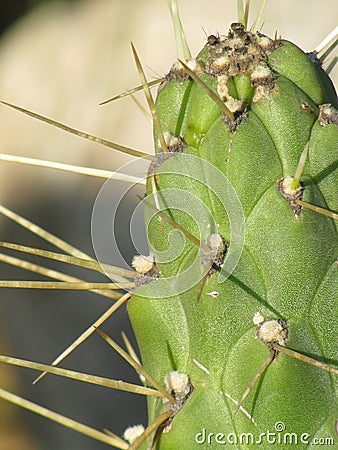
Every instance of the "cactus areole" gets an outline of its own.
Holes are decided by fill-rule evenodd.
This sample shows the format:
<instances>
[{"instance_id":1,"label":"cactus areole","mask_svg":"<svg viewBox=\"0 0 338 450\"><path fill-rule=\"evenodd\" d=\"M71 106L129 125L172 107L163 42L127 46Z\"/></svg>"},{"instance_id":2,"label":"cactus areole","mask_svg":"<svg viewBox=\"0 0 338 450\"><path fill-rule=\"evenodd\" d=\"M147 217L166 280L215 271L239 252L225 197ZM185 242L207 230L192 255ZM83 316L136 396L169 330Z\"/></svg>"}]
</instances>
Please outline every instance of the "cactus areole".
<instances>
[{"instance_id":1,"label":"cactus areole","mask_svg":"<svg viewBox=\"0 0 338 450\"><path fill-rule=\"evenodd\" d=\"M299 200L331 210L337 210L337 147L338 137L337 98L333 85L318 60L288 41L270 38L258 32L247 32L242 24L233 23L227 36L209 36L206 45L194 60L175 63L158 90L156 108L167 148L161 148L160 138L155 128L154 137L157 161L150 164L145 205L146 225L150 250L156 264L156 276L142 277L144 281L133 293L128 309L140 348L144 367L156 378L162 381L177 372L187 381L181 389L168 388L177 402L176 406L153 397L149 402L149 422L168 409L174 412L163 428L154 447L161 449L189 449L226 447L267 449L278 448L308 448L315 439L326 439L333 449L337 414L333 375L309 364L272 350L274 342L324 362L333 362L336 356L337 320L337 279L336 228L333 219L301 206ZM239 401L271 352L271 361L241 406ZM302 152L308 145L308 154L299 184L292 185ZM221 102L214 100L211 90Z\"/></svg>"}]
</instances>

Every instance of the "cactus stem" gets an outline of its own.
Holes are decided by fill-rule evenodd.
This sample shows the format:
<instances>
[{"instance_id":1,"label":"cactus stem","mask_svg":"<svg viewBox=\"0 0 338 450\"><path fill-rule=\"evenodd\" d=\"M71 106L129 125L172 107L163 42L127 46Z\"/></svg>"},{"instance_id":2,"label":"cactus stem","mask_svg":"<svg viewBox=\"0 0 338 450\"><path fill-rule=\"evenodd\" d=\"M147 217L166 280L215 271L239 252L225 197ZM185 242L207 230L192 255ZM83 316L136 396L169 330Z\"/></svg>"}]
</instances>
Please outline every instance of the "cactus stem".
<instances>
[{"instance_id":1,"label":"cactus stem","mask_svg":"<svg viewBox=\"0 0 338 450\"><path fill-rule=\"evenodd\" d=\"M338 369L328 364L322 362L291 349L285 347L276 343L272 343L271 345L273 349L279 352L286 354L286 355L297 359L324 370L334 374L338 376Z\"/></svg>"},{"instance_id":2,"label":"cactus stem","mask_svg":"<svg viewBox=\"0 0 338 450\"><path fill-rule=\"evenodd\" d=\"M173 396L162 386L137 362L126 352L112 339L105 333L101 330L99 328L95 327L96 330L104 340L132 366L136 371L139 375L143 375L147 381L161 393L165 397L173 404L176 402Z\"/></svg>"},{"instance_id":3,"label":"cactus stem","mask_svg":"<svg viewBox=\"0 0 338 450\"><path fill-rule=\"evenodd\" d=\"M75 129L54 120L25 109L7 102L1 101L0 102L1 103L36 119L49 124L53 126L61 129L69 133L83 138L90 141L98 143L102 145L132 156L141 157L152 160L155 159L150 155L137 150L120 145L112 142L84 132Z\"/></svg>"},{"instance_id":4,"label":"cactus stem","mask_svg":"<svg viewBox=\"0 0 338 450\"><path fill-rule=\"evenodd\" d=\"M96 439L123 450L135 450L147 445L145 442L149 438L152 441L147 450L154 448L158 438L160 438L163 432L164 447L169 448L172 445L176 448L178 446L182 447L180 439L182 438L182 443L187 441L186 437L188 434L184 427L187 425L187 420L183 418L183 424L176 423L177 426L173 427L173 435L178 428L178 441L175 443L168 442L167 444L164 433L169 431L176 415L181 409L194 389L187 375L175 370L168 373L164 379L166 388L147 373L138 359L134 350L123 332L122 337L128 352L123 349L105 333L99 329L101 326L121 306L123 305L131 298L131 291L123 295L118 294L112 290L128 289L137 286L138 281L146 277L153 269L151 268L148 273L148 269L139 271L139 274L129 271L120 272L116 267L100 264L93 259L55 236L15 214L0 206L0 213L12 219L32 232L59 247L72 256L50 252L9 243L0 243L1 246L11 250L22 251L36 256L46 257L92 270L111 275L112 281L117 281L118 283L88 283L28 262L0 254L0 260L57 279L59 282L52 282L0 281L0 287L35 288L53 288L53 289L87 289L118 300L83 333L63 353L57 357L51 366L30 362L0 355L0 362L24 367L44 372L34 382L34 384L49 372L62 376L112 388L154 397L150 401L155 402L149 407L150 415L160 408L167 410L161 414L144 431L139 431L130 441L126 438L131 445L129 447L127 443L111 433L105 434L78 423L18 397L0 389L0 398L10 401ZM175 88L173 91L175 95L175 106L181 104L177 121L172 121L171 116L167 118L167 114L171 115L170 88L168 99L165 93L162 98L159 97L158 103L155 105L150 88L165 80L169 83L171 80L187 80L190 77L197 84L197 91L201 89L205 92L193 92L198 97L200 97L198 94L202 94L202 98L197 100L207 100L207 103L212 103L205 97L208 95L217 104L221 111L213 105L211 120L215 116L220 116L227 124L230 130L230 142L228 147L228 157L232 147L232 137L241 118L246 117L246 104L257 103L257 105L253 105L259 113L266 114L265 104L260 105L260 100L263 100L266 92L267 97L274 87L274 82L276 81L276 86L283 86L283 76L279 80L276 74L279 74L279 64L276 65L277 71L265 67L265 60L277 45L279 38L275 35L274 45L270 44L270 38L268 44L263 45L258 44L258 47L250 48L250 51L258 50L258 54L261 55L263 64L258 64L254 71L239 70L230 76L228 71L223 79L221 74L219 77L216 73L217 65L220 66L218 58L214 64L215 72L208 72L208 65L192 59L178 11L178 0L167 0L170 9L176 38L176 45L179 59L174 68L166 78L162 78L149 82L147 81L143 68L134 46L131 43L135 61L143 85L127 91L101 103L102 105L131 94L132 99L137 102L133 96L134 93L143 90L150 110L155 132L155 151L160 150L160 154L154 156L114 143L69 127L53 120L37 114L6 102L1 102L8 106L37 119L64 130L65 131L108 147L136 157L143 157L152 162L148 174L147 183L151 195L143 201L145 206L148 206L155 211L152 219L158 223L155 224L154 231L159 234L159 221L161 225L163 235L165 230L163 221L170 225L165 228L172 227L178 230L200 250L201 265L204 271L198 286L194 286L197 289L197 302L201 295L209 276L222 267L227 245L218 234L211 234L206 241L201 236L199 239L188 232L191 231L189 226L186 229L181 226L174 219L176 216L174 206L171 212L163 199L167 179L164 177L163 187L161 181L161 174L156 173L156 168L159 167L162 161L172 156L174 152L182 151L185 143L185 113L188 113L187 132L186 134L189 137L190 125L194 125L193 116L190 124L190 104L189 102L190 90L193 84L192 82L184 83L183 87L177 83L172 86ZM95 331L138 372L142 384L140 386L54 367L74 350ZM327 363L322 362L284 346L287 338L287 323L281 319L271 319L264 320L264 317L259 313L254 314L254 324L257 325L257 337L267 345L269 354L238 401L223 391L217 392L218 395L221 394L235 404L233 407L229 401L225 401L232 410L234 419L239 410L254 424L257 425L250 413L242 406L250 394L252 397L255 390L258 396L259 391L268 369L279 354L279 352L329 372L338 375L338 369L331 364L335 364L332 359L322 357ZM329 217L338 220L338 214L320 207L307 203L302 200L303 189L301 180L309 151L309 141L305 146L300 156L294 177L286 177L278 180L278 189L286 201L288 201L295 216L299 216L302 207L306 208ZM250 277L246 278L247 286L242 280L241 275L238 280L234 275L229 275L229 291L226 289L225 293L230 293L229 298L234 294L237 295L238 289L241 289L246 295L243 300L246 302L249 295L274 313L277 317L280 317L268 301L270 297L266 301L262 292L269 292L270 286L273 288L273 278L270 277L277 273L279 267L276 266L276 270L268 272L270 280L266 290L258 278L255 269ZM145 184L145 180L117 173L7 155L0 155L0 160L25 163L106 178L113 178L131 183ZM164 357L162 361L156 356L156 364L160 371L171 363L170 367L182 366L181 360L176 364L176 348L185 357L186 354L186 343L189 342L186 338L190 337L190 325L192 322L187 322L187 327L176 326L173 335L182 334L182 339L175 341L173 348L164 337L159 341L159 349L165 349L165 343L167 344L167 352L160 352ZM309 55L313 62L319 66L332 51L338 42L338 27ZM236 38L242 33L242 30L247 30L249 18L250 0L237 0L238 23L233 24L231 34ZM153 343L155 334L164 333L163 327L155 328L146 317L142 317L143 323L136 320L141 317L142 311L135 308L134 313L136 318L133 320L133 325L145 327L146 323L150 323L149 330L153 335L146 336L143 342L141 333L140 348L143 356L147 356L147 340ZM337 124L337 113L329 103L319 106L319 125L325 126L333 123ZM332 223L327 219L320 221L317 228L312 227L312 231L325 235L323 240L323 255L327 254L326 250L330 249L331 239L329 233L327 233L327 239L325 226L322 227L322 221L329 231ZM215 367L223 370L222 359L213 366L213 361L218 356L217 353L208 355L207 360L210 362L207 364L211 372L196 359L191 360L199 369L212 377ZM317 319L317 314L324 313L324 322L319 322L319 327L323 325L325 331L325 315L330 305L322 307L321 297L326 295L328 291L326 283L324 289L321 288L320 294L318 295L317 283L312 282L315 294L320 298L320 305L314 316L311 316L310 319ZM311 132L311 138L317 139L317 135L313 134L311 120L315 121L315 115L317 115L317 106L313 107L304 101L302 102L302 108L313 115L308 114L307 131ZM267 0L260 0L261 3L258 15L251 29L255 33L262 25L262 17ZM214 87L216 81L219 88L223 87L223 96L218 89L216 93L200 78L204 72L202 69L206 68L205 76L217 75L217 80L208 78ZM257 228L253 220L253 236L256 231L263 230L263 237L270 233L270 224L274 223L268 216L266 228L257 223ZM321 181L328 173L331 173L332 163L329 170L321 166L322 159L319 159L320 165L318 170L322 170L316 175L317 181ZM222 49L217 47L214 41L221 41L220 37L211 36L210 40L208 38L208 46L207 51L210 51L210 49L217 48L217 51ZM249 260L247 254L244 254L243 265L243 273L247 268L250 270L251 267L251 260L254 261L254 258L249 255ZM284 295L284 285L287 286L288 283L283 281L279 292L279 273L275 283L278 288L274 297L279 298L278 292ZM275 364L269 375L276 369L286 369L287 376L285 383L292 384L292 377L289 380L289 367L277 367L278 364ZM236 325L235 330L237 334L237 323L238 323L235 310L233 316L229 315L230 324ZM265 248L260 246L259 240L252 242L257 243L256 248L258 249L257 257L261 254L261 248L266 255L268 250L270 252L269 246L265 252ZM212 291L205 294L212 297L223 297L223 292L221 288L220 292ZM323 428L318 428L318 426L322 427L322 421L318 413L319 420L316 419L317 427L312 427L312 431L316 432L320 429L322 434ZM227 372L232 376L233 364L239 361L236 359L233 360L230 358ZM301 252L302 260L307 251L316 252L317 255L317 247L311 244L307 250ZM160 118L163 112L163 123L178 136L171 136L167 128L162 128ZM315 272L315 267L312 273L312 268L307 272L302 270L303 278L312 276ZM301 298L304 302L312 291L307 288ZM150 299L152 292L156 291L156 285L150 285L146 294L150 293ZM320 386L329 392L329 382L320 382ZM296 317L299 317L297 309L294 310L292 307L290 315L286 313L291 320L295 311ZM215 337L224 337L223 328L217 330ZM171 138L182 140L178 146L172 145ZM278 413L283 410L278 398L276 406ZM233 47L241 56L244 56L240 46ZM237 95L233 94L236 90L238 94L238 100L241 106L232 107L237 100ZM264 258L263 263L271 266L272 259ZM303 87L303 81L300 79L299 94L307 92L300 89ZM191 330L194 333L191 336L196 336L196 331L200 332L201 326ZM246 130L243 126L243 138L250 138L250 134L245 134ZM151 357L156 354L156 346L148 349L152 351ZM272 384L273 380L270 380L266 377L267 385L274 388ZM223 252L219 251L219 245L216 243L221 241L221 244L224 246ZM215 328L215 322L212 314L210 326ZM243 50L248 50L248 44L243 40ZM292 160L286 166L296 166L292 155ZM226 386L228 382L228 376L221 379L224 381L223 386ZM284 399L287 410L289 409L289 398ZM186 413L189 414L189 422L193 422L193 415L190 415L191 410ZM253 40L266 39L260 35L254 37ZM299 109L299 99L292 106ZM208 387L217 389L218 384L213 387L209 376L210 382ZM277 173L277 166L271 164L274 173ZM156 264L151 266L153 260L150 261L150 267L154 267L159 274ZM145 381L156 389L147 388ZM298 292L302 289L302 284L296 286ZM247 331L246 322L243 322L243 330ZM245 302L243 308L237 311L245 311L245 318L247 313L245 310ZM201 130L201 136L205 127L198 127L196 129ZM288 358L281 357L287 364L290 360ZM309 371L310 377L312 376L312 372L316 372L316 368ZM177 314L173 315L173 320L177 323ZM289 397L294 399L296 391L291 392L292 395ZM327 395L320 397L324 402L328 397ZM274 115L269 122L274 126ZM239 367L235 367L236 374L242 369ZM245 33L245 38L250 38L250 33ZM291 271L292 281L294 281L294 271ZM133 318L133 308L130 308L131 318ZM234 67L241 58L235 59ZM195 231L195 227L192 227L192 233L199 234ZM287 42L283 51L289 49ZM194 107L194 96L192 96L192 107ZM311 238L316 234L311 234L309 241L315 240ZM328 254L330 264L332 263L330 254ZM329 334L328 339L331 339L334 334ZM321 411L324 411L326 406L324 403ZM255 136L255 141L259 139L260 135ZM256 263L257 271L262 272ZM315 261L318 264L321 262L320 258ZM331 142L327 148L331 151ZM203 353L199 353L203 362ZM293 73L292 64L290 65L291 73ZM303 302L300 305L302 314ZM143 358L144 361L149 361L147 357ZM288 139L285 141L289 149ZM134 283L128 279L136 279ZM323 350L327 350L325 341L325 347L323 346ZM241 347L241 351L244 351L246 347ZM235 38L232 43L237 45ZM220 161L217 154L216 162ZM328 296L329 300L332 301L332 296ZM294 361L297 366L302 364ZM305 384L303 393L308 386ZM203 59L206 53L201 53ZM261 84L260 79L263 78L264 82ZM332 267L322 264L325 270L325 267ZM178 423L182 417L177 417ZM211 239L216 237L220 238L218 240ZM231 83L228 84L229 79L232 78ZM198 110L191 108L198 114ZM271 244L272 251L276 251ZM227 55L234 59L232 54ZM271 227L271 236L274 227ZM304 81L305 88L308 83ZM218 142L215 134L215 142ZM275 145L278 154L278 146ZM270 167L269 161L267 161L268 167ZM254 283L251 289L251 281ZM196 318L192 314L192 320ZM318 328L318 334L322 329ZM169 337L171 340L171 328ZM233 340L229 341L232 346ZM143 306L147 308L148 303ZM146 328L144 329L144 334L146 334ZM225 50L226 44L222 47ZM179 136L182 129L182 136ZM236 176L237 172L235 171L233 173ZM183 215L176 215L181 218ZM282 308L285 309L285 302ZM216 339L210 342L217 342ZM309 379L309 386L312 378ZM331 189L327 191L331 194ZM151 238L147 240L151 243ZM292 255L297 255L297 253L292 253ZM292 258L291 262L297 258ZM176 313L176 309L171 310ZM310 424L314 416L309 421ZM278 245L279 250L282 246ZM280 68L283 69L283 63ZM216 114L213 113L216 108ZM281 126L284 124L281 120ZM242 146L239 144L239 150ZM209 147L206 145L206 151ZM296 163L297 163L297 154L296 154ZM181 222L190 224L190 222ZM289 241L286 250L288 250ZM331 277L328 282L331 283ZM231 283L237 286L231 286ZM259 294L255 291L257 288ZM232 337L229 333L229 339ZM200 336L202 342L203 336ZM208 347L202 350L208 350ZM228 93L229 88L231 95ZM266 279L262 276L263 281ZM150 202L150 198L154 199ZM137 290L135 294L138 296ZM167 310L163 310L165 314ZM168 320L172 319L168 316ZM305 315L302 319L306 319ZM239 353L242 357L243 353ZM310 256L314 253L309 253ZM209 345L209 340L206 342ZM243 341L246 346L246 341ZM193 142L200 142L197 140ZM283 148L284 148L284 141L283 141ZM297 291L293 289L292 292ZM233 322L232 319L237 320ZM206 378L205 374L202 376ZM328 376L322 378L329 378ZM162 442L160 443L162 449ZM238 167L241 168L239 163ZM314 376L313 380L316 381Z\"/></svg>"},{"instance_id":5,"label":"cactus stem","mask_svg":"<svg viewBox=\"0 0 338 450\"><path fill-rule=\"evenodd\" d=\"M210 251L206 244L202 243L201 241L191 234L181 226L173 219L171 218L163 212L146 200L139 197L138 197L145 205L153 210L158 214L160 219L162 219L174 228L182 232L187 239L188 239L195 245L199 248L203 249L205 251Z\"/></svg>"},{"instance_id":6,"label":"cactus stem","mask_svg":"<svg viewBox=\"0 0 338 450\"><path fill-rule=\"evenodd\" d=\"M157 113L156 108L145 74L140 60L136 50L132 42L131 45L134 58L144 91L145 95L151 114L153 121L158 137L160 141L160 146L163 152L168 152L167 145L164 138L162 129Z\"/></svg>"},{"instance_id":7,"label":"cactus stem","mask_svg":"<svg viewBox=\"0 0 338 450\"><path fill-rule=\"evenodd\" d=\"M294 191L298 189L300 181L300 179L303 173L304 168L308 154L309 148L309 142L307 142L301 154L296 171L295 175L290 185L290 189Z\"/></svg>"},{"instance_id":8,"label":"cactus stem","mask_svg":"<svg viewBox=\"0 0 338 450\"><path fill-rule=\"evenodd\" d=\"M178 7L177 0L167 0L171 15L173 24L176 44L178 59L188 62L192 58L190 50L187 41L182 24L180 19Z\"/></svg>"},{"instance_id":9,"label":"cactus stem","mask_svg":"<svg viewBox=\"0 0 338 450\"><path fill-rule=\"evenodd\" d=\"M233 417L234 418L247 397L248 397L254 387L264 373L270 365L275 359L277 355L277 351L275 349L271 349L269 355L252 380L250 384L243 394L241 398L238 402L236 408L234 412Z\"/></svg>"},{"instance_id":10,"label":"cactus stem","mask_svg":"<svg viewBox=\"0 0 338 450\"><path fill-rule=\"evenodd\" d=\"M298 199L294 202L298 205L316 212L323 215L331 218L335 220L338 220L338 214L334 212L328 210L315 205L313 205L309 203Z\"/></svg>"},{"instance_id":11,"label":"cactus stem","mask_svg":"<svg viewBox=\"0 0 338 450\"><path fill-rule=\"evenodd\" d=\"M149 448L150 450L153 448L165 425L165 422L173 416L173 411L166 411L160 415L149 425L138 439L128 447L128 450L137 450L150 435L156 430L155 435Z\"/></svg>"},{"instance_id":12,"label":"cactus stem","mask_svg":"<svg viewBox=\"0 0 338 450\"><path fill-rule=\"evenodd\" d=\"M182 60L178 60L183 67L186 72L200 88L204 90L211 99L218 105L222 112L226 115L228 119L232 122L235 120L234 114L230 111L224 103L218 96L215 92L214 92L196 75L194 71L189 68Z\"/></svg>"},{"instance_id":13,"label":"cactus stem","mask_svg":"<svg viewBox=\"0 0 338 450\"><path fill-rule=\"evenodd\" d=\"M133 94L143 90L144 89L143 84L132 89L127 90L117 95L99 103L99 106L104 105L119 99ZM161 78L148 82L148 86L151 87L155 86L165 81L167 79L165 78Z\"/></svg>"},{"instance_id":14,"label":"cactus stem","mask_svg":"<svg viewBox=\"0 0 338 450\"><path fill-rule=\"evenodd\" d=\"M88 328L69 346L50 364L54 367L62 361L71 353L92 334L94 333L96 329L100 326L121 306L128 301L131 296L129 292L120 297L118 301L117 301L103 314ZM34 380L33 384L35 384L45 376L48 372L43 372Z\"/></svg>"}]
</instances>

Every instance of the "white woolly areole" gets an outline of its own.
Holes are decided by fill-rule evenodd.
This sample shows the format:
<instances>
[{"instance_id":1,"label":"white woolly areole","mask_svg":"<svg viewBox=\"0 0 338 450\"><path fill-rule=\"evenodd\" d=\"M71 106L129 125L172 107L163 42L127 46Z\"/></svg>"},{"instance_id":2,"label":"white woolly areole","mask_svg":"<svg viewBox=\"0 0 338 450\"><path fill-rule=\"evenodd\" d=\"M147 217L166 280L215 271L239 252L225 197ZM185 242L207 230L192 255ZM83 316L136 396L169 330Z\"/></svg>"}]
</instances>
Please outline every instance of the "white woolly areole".
<instances>
[{"instance_id":1,"label":"white woolly areole","mask_svg":"<svg viewBox=\"0 0 338 450\"><path fill-rule=\"evenodd\" d=\"M264 321L264 317L260 314L262 313L256 312L253 317L253 322L256 326L257 325L263 322Z\"/></svg>"},{"instance_id":2,"label":"white woolly areole","mask_svg":"<svg viewBox=\"0 0 338 450\"><path fill-rule=\"evenodd\" d=\"M269 37L265 36L258 36L257 38L259 46L264 49L269 48L271 45L272 40Z\"/></svg>"},{"instance_id":3,"label":"white woolly areole","mask_svg":"<svg viewBox=\"0 0 338 450\"><path fill-rule=\"evenodd\" d=\"M219 96L225 103L228 108L231 112L235 112L239 111L243 109L243 102L237 99L236 99L229 95L227 83L228 83L229 77L228 75L219 75L217 78L217 92Z\"/></svg>"},{"instance_id":4,"label":"white woolly areole","mask_svg":"<svg viewBox=\"0 0 338 450\"><path fill-rule=\"evenodd\" d=\"M218 58L213 61L213 67L218 70L224 70L225 67L230 63L231 59L229 55L225 55L227 56L222 56Z\"/></svg>"},{"instance_id":5,"label":"white woolly areole","mask_svg":"<svg viewBox=\"0 0 338 450\"><path fill-rule=\"evenodd\" d=\"M228 96L225 102L226 105L229 110L234 113L243 109L243 102L230 96Z\"/></svg>"},{"instance_id":6,"label":"white woolly areole","mask_svg":"<svg viewBox=\"0 0 338 450\"><path fill-rule=\"evenodd\" d=\"M189 379L187 375L187 374L176 371L171 371L165 376L164 381L166 386L169 391L175 391L175 393L179 394L183 393L187 390L189 383Z\"/></svg>"},{"instance_id":7,"label":"white woolly areole","mask_svg":"<svg viewBox=\"0 0 338 450\"><path fill-rule=\"evenodd\" d=\"M164 139L168 147L174 147L179 146L182 139L178 136L176 136L172 134L168 131L164 131L163 134Z\"/></svg>"},{"instance_id":8,"label":"white woolly areole","mask_svg":"<svg viewBox=\"0 0 338 450\"><path fill-rule=\"evenodd\" d=\"M217 92L218 94L223 100L227 98L229 94L227 85L229 78L227 75L219 75L217 78Z\"/></svg>"},{"instance_id":9,"label":"white woolly areole","mask_svg":"<svg viewBox=\"0 0 338 450\"><path fill-rule=\"evenodd\" d=\"M197 76L201 76L204 72L203 68L199 62L195 59L192 59L187 62L187 65Z\"/></svg>"},{"instance_id":10,"label":"white woolly areole","mask_svg":"<svg viewBox=\"0 0 338 450\"><path fill-rule=\"evenodd\" d=\"M252 97L252 102L257 103L263 100L264 99L269 97L270 93L269 94L269 89L264 86L257 86L255 89L253 99Z\"/></svg>"},{"instance_id":11,"label":"white woolly areole","mask_svg":"<svg viewBox=\"0 0 338 450\"><path fill-rule=\"evenodd\" d=\"M153 267L154 262L152 256L135 255L137 256L134 256L132 262L132 266L136 271L137 272L141 274L145 274L149 272Z\"/></svg>"},{"instance_id":12,"label":"white woolly areole","mask_svg":"<svg viewBox=\"0 0 338 450\"><path fill-rule=\"evenodd\" d=\"M258 338L267 343L277 343L280 345L284 345L287 339L287 330L286 325L283 321L276 319L269 319L262 322L258 325L257 334Z\"/></svg>"},{"instance_id":13,"label":"white woolly areole","mask_svg":"<svg viewBox=\"0 0 338 450\"><path fill-rule=\"evenodd\" d=\"M220 235L216 233L212 233L214 234L209 235L206 241L206 243L211 250L217 250L221 249L224 245L224 243Z\"/></svg>"},{"instance_id":14,"label":"white woolly areole","mask_svg":"<svg viewBox=\"0 0 338 450\"><path fill-rule=\"evenodd\" d=\"M133 425L135 426L128 427L125 431L123 435L123 438L131 444L135 442L138 437L143 433L145 429L143 425Z\"/></svg>"},{"instance_id":15,"label":"white woolly areole","mask_svg":"<svg viewBox=\"0 0 338 450\"><path fill-rule=\"evenodd\" d=\"M266 79L272 76L272 72L269 68L268 66L261 64L262 65L258 65L253 72L252 72L250 77L252 82L259 81L265 79Z\"/></svg>"},{"instance_id":16,"label":"white woolly areole","mask_svg":"<svg viewBox=\"0 0 338 450\"><path fill-rule=\"evenodd\" d=\"M299 188L297 189L291 189L291 184L293 181L293 177L291 177L287 176L289 177L285 177L282 182L282 189L284 194L290 197L294 196L299 192Z\"/></svg>"},{"instance_id":17,"label":"white woolly areole","mask_svg":"<svg viewBox=\"0 0 338 450\"><path fill-rule=\"evenodd\" d=\"M186 64L190 70L192 70L197 76L201 76L204 72L203 68L199 62L195 59L192 59L188 61L187 60ZM179 71L184 70L180 62L178 61L172 65L172 70L177 71Z\"/></svg>"}]
</instances>

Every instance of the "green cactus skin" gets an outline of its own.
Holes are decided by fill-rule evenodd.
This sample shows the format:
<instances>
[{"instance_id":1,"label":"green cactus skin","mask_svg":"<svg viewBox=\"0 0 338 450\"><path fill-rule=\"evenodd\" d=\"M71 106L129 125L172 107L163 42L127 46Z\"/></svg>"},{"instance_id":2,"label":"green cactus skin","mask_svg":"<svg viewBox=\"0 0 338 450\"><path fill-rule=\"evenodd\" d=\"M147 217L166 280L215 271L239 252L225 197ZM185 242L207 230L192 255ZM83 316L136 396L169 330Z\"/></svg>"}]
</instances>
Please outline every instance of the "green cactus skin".
<instances>
[{"instance_id":1,"label":"green cactus skin","mask_svg":"<svg viewBox=\"0 0 338 450\"><path fill-rule=\"evenodd\" d=\"M147 223L149 241L156 250L155 259L161 274L159 279L139 287L133 294L128 310L136 335L145 368L160 381L173 369L188 374L194 389L184 406L174 417L170 431L161 435L156 445L158 449L238 448L243 449L308 448L313 438L335 438L336 400L333 375L283 354L278 355L243 404L256 423L240 411L233 417L236 406L229 396L238 401L269 354L266 344L255 338L254 314L258 311L266 318L284 319L288 326L288 347L322 361L333 362L336 356L337 318L337 301L336 229L333 219L302 208L298 217L278 190L277 179L294 176L301 152L309 141L309 153L302 178L304 201L336 211L338 125L329 113L325 124L318 119L321 104L337 105L335 90L326 73L295 45L287 41L273 41L260 34L245 33L242 28L234 26L227 41L211 38L197 58L195 72L216 93L218 76L225 75L229 97L222 98L237 118L235 125L229 121L210 97L176 65L159 91L156 105L163 131L184 139L183 155L192 155L216 167L231 183L241 203L245 218L245 243L238 266L225 281L219 282L219 269L207 278L201 295L197 303L199 283L176 295L175 287L164 296L158 283L184 272L197 257L196 279L200 279L202 263L195 245L187 239L179 256L171 262L158 263L157 255L182 239L176 231L169 237L173 227L157 215ZM165 213L202 242L213 232L231 244L232 232L227 215L215 193L210 192L208 174L204 174L204 185L193 179L194 171L181 156L173 153L168 157L160 157L158 167L149 169L148 199L154 194L163 209L175 189L199 199L207 205L218 227L214 232L206 226L207 213L198 210L198 203L186 207L200 219L201 233L189 215L170 206ZM219 55L221 46L236 41L243 44L245 55L253 41L261 53L236 72L228 62L216 70L214 54ZM149 422L165 409L161 400L151 399L149 403ZM266 68L264 79L257 77L257 57L261 69ZM161 153L155 132L156 152ZM156 174L156 193L154 187L152 173Z\"/></svg>"}]
</instances>

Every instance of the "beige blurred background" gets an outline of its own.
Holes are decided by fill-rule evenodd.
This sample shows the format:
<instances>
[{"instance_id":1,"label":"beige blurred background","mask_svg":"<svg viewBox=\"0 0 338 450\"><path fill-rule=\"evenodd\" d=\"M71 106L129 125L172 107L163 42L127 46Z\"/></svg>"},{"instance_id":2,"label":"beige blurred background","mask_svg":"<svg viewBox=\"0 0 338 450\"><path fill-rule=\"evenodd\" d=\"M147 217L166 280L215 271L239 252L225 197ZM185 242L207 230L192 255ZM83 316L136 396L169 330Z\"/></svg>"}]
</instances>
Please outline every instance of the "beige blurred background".
<instances>
[{"instance_id":1,"label":"beige blurred background","mask_svg":"<svg viewBox=\"0 0 338 450\"><path fill-rule=\"evenodd\" d=\"M45 1L14 23L0 39L0 98L115 142L152 153L151 125L129 97L100 107L99 102L140 83L131 53L130 42L135 44L149 78L153 79L166 73L176 58L171 21L165 0L80 0L76 1ZM50 170L0 162L0 202L35 221L84 250L91 252L90 229L91 209L103 181ZM0 324L3 330L0 352L48 363L107 307L107 302L90 296L70 294L63 298L60 294L0 291ZM91 388L73 388L71 382L45 380L33 389L30 385L33 375L21 370L0 368L0 380L13 390L54 409L100 428L107 427L120 434L126 426L145 419L145 403L139 399L134 404L129 396ZM7 153L114 170L130 160L113 151L69 135L0 105L0 153ZM270 0L266 8L263 32L269 35L277 34L293 41L306 51L312 51L337 24L338 12L337 2L332 0ZM15 407L7 410L0 400L0 450L46 449L50 450L103 449L104 445L49 424L43 419L34 420L30 414L17 414ZM207 34L226 33L231 22L236 19L235 0L215 0L211 2L180 0L181 16L193 56L203 47ZM136 382L134 374L95 337L91 343L67 362L66 366L114 377L120 376ZM27 233L0 216L1 239L28 244L30 239ZM121 328L130 330L124 310L116 319L110 322L111 332L119 338ZM34 279L0 263L1 278ZM13 424L24 429L28 441L7 442ZM34 246L47 246L33 238ZM253 1L252 12L261 1ZM332 76L337 79L337 69Z\"/></svg>"}]
</instances>

